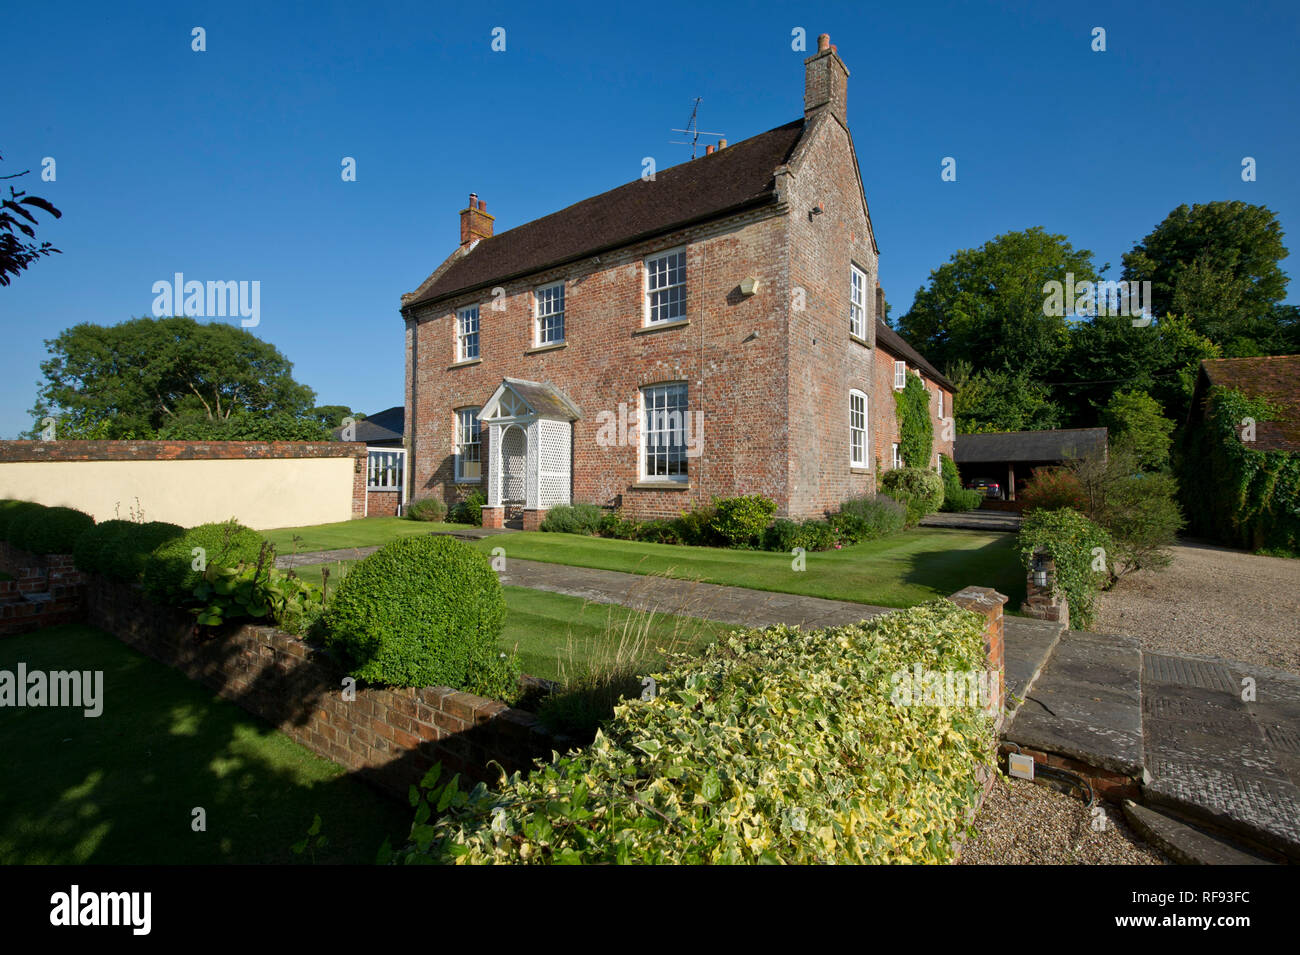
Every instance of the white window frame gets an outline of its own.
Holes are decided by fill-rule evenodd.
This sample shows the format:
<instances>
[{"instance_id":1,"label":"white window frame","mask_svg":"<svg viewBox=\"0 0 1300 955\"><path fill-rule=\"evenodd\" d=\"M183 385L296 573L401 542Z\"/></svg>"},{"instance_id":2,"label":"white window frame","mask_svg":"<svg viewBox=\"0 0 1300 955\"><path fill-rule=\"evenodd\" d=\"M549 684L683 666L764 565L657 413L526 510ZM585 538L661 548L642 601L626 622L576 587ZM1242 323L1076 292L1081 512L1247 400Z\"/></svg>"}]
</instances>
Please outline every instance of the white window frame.
<instances>
[{"instance_id":1,"label":"white window frame","mask_svg":"<svg viewBox=\"0 0 1300 955\"><path fill-rule=\"evenodd\" d=\"M565 283L561 281L538 287L534 292L534 342L537 347L564 343L566 339L565 320L565 300L566 296ZM558 319L558 337L546 338L545 331L548 321L554 322ZM554 297L550 294L558 291L558 309L554 308Z\"/></svg>"},{"instance_id":2,"label":"white window frame","mask_svg":"<svg viewBox=\"0 0 1300 955\"><path fill-rule=\"evenodd\" d=\"M480 314L478 304L457 309L456 314L456 351L457 361L468 361L480 358ZM472 339L473 354L469 354L469 347ZM467 330L468 324L472 319L472 330Z\"/></svg>"},{"instance_id":3,"label":"white window frame","mask_svg":"<svg viewBox=\"0 0 1300 955\"><path fill-rule=\"evenodd\" d=\"M894 390L904 390L906 385L906 378L907 366L906 361L900 360L895 360L894 365Z\"/></svg>"},{"instance_id":4,"label":"white window frame","mask_svg":"<svg viewBox=\"0 0 1300 955\"><path fill-rule=\"evenodd\" d=\"M647 256L644 262L644 326L647 327L686 321L688 317L686 295L686 275L687 267L685 246ZM656 297L670 293L680 288L680 314L656 318ZM671 277L673 268L678 268L679 281L653 287L652 280L658 271L658 264L680 256L680 267L669 264L664 267L665 278ZM671 310L672 295L668 294L664 303L657 307L665 313Z\"/></svg>"},{"instance_id":5,"label":"white window frame","mask_svg":"<svg viewBox=\"0 0 1300 955\"><path fill-rule=\"evenodd\" d=\"M639 475L642 482L659 483L677 482L684 483L689 480L689 448L688 444L689 386L684 380L644 386L639 391L641 408L640 423ZM660 468L660 452L656 450L656 461L651 467L651 447L659 448L661 437L665 438L662 455L662 472ZM680 447L680 458L674 461L676 447ZM675 434L680 438L680 446L671 440ZM678 412L681 416L675 420L671 418L672 412ZM674 397L679 391L681 395L680 405ZM680 471L672 470L676 465Z\"/></svg>"},{"instance_id":6,"label":"white window frame","mask_svg":"<svg viewBox=\"0 0 1300 955\"><path fill-rule=\"evenodd\" d=\"M404 484L406 450L399 448L367 447L367 490L389 491L402 489Z\"/></svg>"},{"instance_id":7,"label":"white window frame","mask_svg":"<svg viewBox=\"0 0 1300 955\"><path fill-rule=\"evenodd\" d=\"M865 341L867 337L867 318L866 299L867 277L865 272L855 265L851 265L850 292L850 334Z\"/></svg>"},{"instance_id":8,"label":"white window frame","mask_svg":"<svg viewBox=\"0 0 1300 955\"><path fill-rule=\"evenodd\" d=\"M850 467L868 468L869 447L869 397L863 392L856 389L851 389L849 395ZM855 406L855 399L861 399L861 427L855 426L855 417L857 413ZM861 438L859 447L854 439L860 434Z\"/></svg>"},{"instance_id":9,"label":"white window frame","mask_svg":"<svg viewBox=\"0 0 1300 955\"><path fill-rule=\"evenodd\" d=\"M901 454L901 448L899 443L892 443L892 469L899 469L903 467L904 463Z\"/></svg>"},{"instance_id":10,"label":"white window frame","mask_svg":"<svg viewBox=\"0 0 1300 955\"><path fill-rule=\"evenodd\" d=\"M454 471L456 483L479 483L482 479L482 428L478 416L481 408L472 406L455 409L454 414L454 444L453 451L455 460ZM463 415L472 414L475 427L472 439L466 440ZM464 465L468 463L478 464L478 475L467 476ZM473 449L472 457L466 453L469 448Z\"/></svg>"},{"instance_id":11,"label":"white window frame","mask_svg":"<svg viewBox=\"0 0 1300 955\"><path fill-rule=\"evenodd\" d=\"M938 418L941 422L945 417L944 410L944 399L945 393L942 387L937 387L936 390L938 401Z\"/></svg>"}]
</instances>

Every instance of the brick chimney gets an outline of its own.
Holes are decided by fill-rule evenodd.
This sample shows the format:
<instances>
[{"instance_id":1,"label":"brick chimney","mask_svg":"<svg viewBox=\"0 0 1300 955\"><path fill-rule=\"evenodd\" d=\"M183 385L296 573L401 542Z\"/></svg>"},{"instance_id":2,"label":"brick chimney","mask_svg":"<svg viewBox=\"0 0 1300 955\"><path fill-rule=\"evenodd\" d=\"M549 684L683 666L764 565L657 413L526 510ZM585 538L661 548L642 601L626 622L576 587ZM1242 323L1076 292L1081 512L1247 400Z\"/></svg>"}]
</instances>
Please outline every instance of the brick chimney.
<instances>
[{"instance_id":1,"label":"brick chimney","mask_svg":"<svg viewBox=\"0 0 1300 955\"><path fill-rule=\"evenodd\" d=\"M847 126L846 90L849 71L838 55L835 46L831 45L829 35L824 33L818 37L818 49L814 55L805 60L805 119L810 118L814 111L826 107L843 125Z\"/></svg>"},{"instance_id":2,"label":"brick chimney","mask_svg":"<svg viewBox=\"0 0 1300 955\"><path fill-rule=\"evenodd\" d=\"M485 201L478 199L476 194L470 193L468 207L460 212L460 245L464 247L475 240L492 237L494 217L486 213Z\"/></svg>"}]
</instances>

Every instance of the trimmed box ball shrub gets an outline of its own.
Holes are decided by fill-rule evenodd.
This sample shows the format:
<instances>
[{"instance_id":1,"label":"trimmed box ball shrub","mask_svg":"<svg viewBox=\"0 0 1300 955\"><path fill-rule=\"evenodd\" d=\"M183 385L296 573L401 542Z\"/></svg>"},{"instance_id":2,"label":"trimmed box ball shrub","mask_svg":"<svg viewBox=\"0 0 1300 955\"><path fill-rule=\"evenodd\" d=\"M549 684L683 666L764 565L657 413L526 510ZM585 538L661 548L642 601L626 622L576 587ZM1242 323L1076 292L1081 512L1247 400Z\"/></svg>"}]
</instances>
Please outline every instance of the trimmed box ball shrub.
<instances>
[{"instance_id":1,"label":"trimmed box ball shrub","mask_svg":"<svg viewBox=\"0 0 1300 955\"><path fill-rule=\"evenodd\" d=\"M67 507L47 507L26 510L13 519L9 529L9 538L13 545L35 554L71 554L80 536L95 526L94 518L81 511Z\"/></svg>"},{"instance_id":2,"label":"trimmed box ball shrub","mask_svg":"<svg viewBox=\"0 0 1300 955\"><path fill-rule=\"evenodd\" d=\"M12 534L14 523L23 515L46 510L45 506L34 502L11 500L0 501L0 538L11 543L15 543Z\"/></svg>"},{"instance_id":3,"label":"trimmed box ball shrub","mask_svg":"<svg viewBox=\"0 0 1300 955\"><path fill-rule=\"evenodd\" d=\"M73 555L79 569L133 582L139 580L146 559L159 545L185 534L185 528L166 522L149 522L144 524L123 520L110 520L96 526L80 537Z\"/></svg>"},{"instance_id":4,"label":"trimmed box ball shrub","mask_svg":"<svg viewBox=\"0 0 1300 955\"><path fill-rule=\"evenodd\" d=\"M406 687L445 686L475 692L476 679L500 657L497 642L504 623L505 603L501 586L487 556L452 537L434 535L397 539L353 566L331 599L325 617L328 645L346 655L355 677L371 682Z\"/></svg>"},{"instance_id":5,"label":"trimmed box ball shrub","mask_svg":"<svg viewBox=\"0 0 1300 955\"><path fill-rule=\"evenodd\" d=\"M750 547L757 544L760 536L771 521L777 507L774 501L761 495L747 495L717 500L714 504L715 513L709 526L726 547Z\"/></svg>"},{"instance_id":6,"label":"trimmed box ball shrub","mask_svg":"<svg viewBox=\"0 0 1300 955\"><path fill-rule=\"evenodd\" d=\"M942 599L855 625L808 631L783 627L735 632L694 656L674 655L650 699L626 698L592 744L505 779L500 789L460 790L459 778L441 779L438 766L427 775L408 843L395 861L450 863L716 864L947 863L979 795L978 770L991 771L996 753L992 721L979 705L940 706L900 695L900 681L915 673L986 674L982 619Z\"/></svg>"},{"instance_id":7,"label":"trimmed box ball shrub","mask_svg":"<svg viewBox=\"0 0 1300 955\"><path fill-rule=\"evenodd\" d=\"M173 606L183 606L194 603L194 592L204 572L194 568L194 548L204 548L206 566L232 567L257 561L266 542L260 535L232 519L226 522L205 524L187 530L180 536L164 541L144 560L142 582L145 594L155 602Z\"/></svg>"},{"instance_id":8,"label":"trimmed box ball shrub","mask_svg":"<svg viewBox=\"0 0 1300 955\"><path fill-rule=\"evenodd\" d=\"M883 492L906 507L907 526L915 525L922 518L939 510L944 500L944 492L942 480L938 474L926 468L903 467L886 472L881 479Z\"/></svg>"},{"instance_id":9,"label":"trimmed box ball shrub","mask_svg":"<svg viewBox=\"0 0 1300 955\"><path fill-rule=\"evenodd\" d=\"M441 522L447 514L448 509L446 504L439 499L430 497L417 500L407 506L405 516L409 519L417 521L436 522Z\"/></svg>"}]
</instances>

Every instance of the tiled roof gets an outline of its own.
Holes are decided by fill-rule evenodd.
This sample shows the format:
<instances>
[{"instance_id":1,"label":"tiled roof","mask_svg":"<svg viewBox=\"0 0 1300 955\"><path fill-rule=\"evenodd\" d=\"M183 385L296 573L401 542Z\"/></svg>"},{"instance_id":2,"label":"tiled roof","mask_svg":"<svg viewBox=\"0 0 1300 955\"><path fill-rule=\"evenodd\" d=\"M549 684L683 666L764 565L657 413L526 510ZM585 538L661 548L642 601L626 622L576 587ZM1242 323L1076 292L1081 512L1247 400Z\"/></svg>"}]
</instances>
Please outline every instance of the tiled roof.
<instances>
[{"instance_id":1,"label":"tiled roof","mask_svg":"<svg viewBox=\"0 0 1300 955\"><path fill-rule=\"evenodd\" d=\"M377 413L356 422L354 441L372 443L388 441L402 441L404 433L404 406L397 406ZM333 429L334 440L341 440L342 427Z\"/></svg>"},{"instance_id":2,"label":"tiled roof","mask_svg":"<svg viewBox=\"0 0 1300 955\"><path fill-rule=\"evenodd\" d=\"M1283 450L1300 451L1300 355L1285 356L1217 359L1206 359L1201 362L1202 369L1210 385L1239 391L1249 397L1266 399L1281 410L1280 420L1257 423L1255 446L1257 450Z\"/></svg>"},{"instance_id":3,"label":"tiled roof","mask_svg":"<svg viewBox=\"0 0 1300 955\"><path fill-rule=\"evenodd\" d=\"M876 325L877 334L876 339L877 346L882 348L899 358L907 361L923 370L927 375L950 391L956 391L953 383L943 375L914 348L895 331L884 322L878 319Z\"/></svg>"},{"instance_id":4,"label":"tiled roof","mask_svg":"<svg viewBox=\"0 0 1300 955\"><path fill-rule=\"evenodd\" d=\"M1078 457L1095 448L1106 446L1108 431L1102 428L1048 430L973 434L957 434L954 445L954 460L957 465L1008 462L1061 462Z\"/></svg>"},{"instance_id":5,"label":"tiled roof","mask_svg":"<svg viewBox=\"0 0 1300 955\"><path fill-rule=\"evenodd\" d=\"M788 160L804 130L806 121L801 119L679 165L657 171L653 182L639 179L477 243L469 252L454 260L402 304L404 309L502 282L662 234L695 223L730 215L775 198L774 171Z\"/></svg>"}]
</instances>

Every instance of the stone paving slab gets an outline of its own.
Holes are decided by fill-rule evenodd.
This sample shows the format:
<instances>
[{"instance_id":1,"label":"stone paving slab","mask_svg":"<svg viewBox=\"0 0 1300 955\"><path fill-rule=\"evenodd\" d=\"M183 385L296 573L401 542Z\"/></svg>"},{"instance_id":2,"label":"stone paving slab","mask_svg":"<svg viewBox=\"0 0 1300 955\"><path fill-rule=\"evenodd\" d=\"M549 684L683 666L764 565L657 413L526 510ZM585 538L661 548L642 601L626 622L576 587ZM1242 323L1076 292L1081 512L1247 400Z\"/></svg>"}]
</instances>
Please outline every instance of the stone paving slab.
<instances>
[{"instance_id":1,"label":"stone paving slab","mask_svg":"<svg viewBox=\"0 0 1300 955\"><path fill-rule=\"evenodd\" d=\"M1017 512L989 511L976 511L966 512L940 512L929 515L920 521L920 526L1012 533L1019 531L1021 524L1021 517Z\"/></svg>"},{"instance_id":2,"label":"stone paving slab","mask_svg":"<svg viewBox=\"0 0 1300 955\"><path fill-rule=\"evenodd\" d=\"M1059 623L1019 617L1004 616L1004 646L1005 680L1009 707L1014 705L1013 696L1022 698L1048 660L1064 629Z\"/></svg>"},{"instance_id":3,"label":"stone paving slab","mask_svg":"<svg viewBox=\"0 0 1300 955\"><path fill-rule=\"evenodd\" d=\"M1062 635L1046 665L1003 735L1009 740L1029 748L1065 755L1120 774L1139 776L1142 770L1141 653L1137 639L1068 631Z\"/></svg>"}]
</instances>

